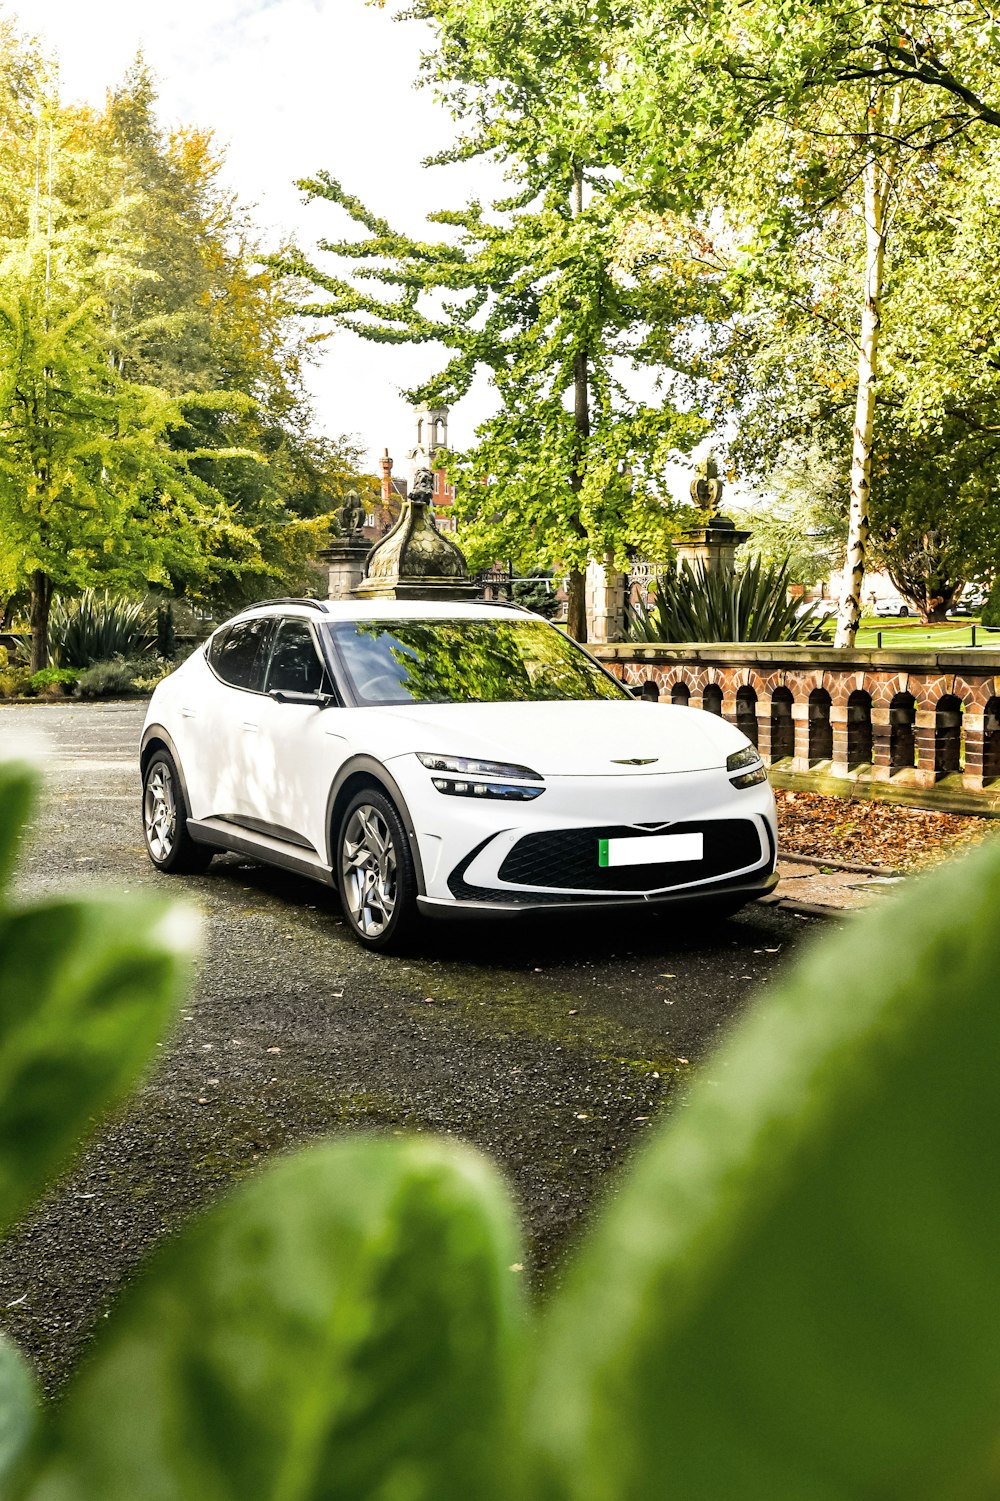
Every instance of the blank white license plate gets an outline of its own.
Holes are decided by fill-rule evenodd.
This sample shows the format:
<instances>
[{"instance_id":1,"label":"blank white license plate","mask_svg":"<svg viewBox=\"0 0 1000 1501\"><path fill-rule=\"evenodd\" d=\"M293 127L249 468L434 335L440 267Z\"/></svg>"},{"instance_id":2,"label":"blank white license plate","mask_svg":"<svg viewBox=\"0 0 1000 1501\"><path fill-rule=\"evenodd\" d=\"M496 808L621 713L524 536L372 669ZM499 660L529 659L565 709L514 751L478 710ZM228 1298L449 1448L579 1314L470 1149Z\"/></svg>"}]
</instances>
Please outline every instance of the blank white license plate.
<instances>
[{"instance_id":1,"label":"blank white license plate","mask_svg":"<svg viewBox=\"0 0 1000 1501\"><path fill-rule=\"evenodd\" d=\"M700 860L704 858L702 833L684 833L606 839L599 840L599 866L604 867L631 866L637 865Z\"/></svg>"}]
</instances>

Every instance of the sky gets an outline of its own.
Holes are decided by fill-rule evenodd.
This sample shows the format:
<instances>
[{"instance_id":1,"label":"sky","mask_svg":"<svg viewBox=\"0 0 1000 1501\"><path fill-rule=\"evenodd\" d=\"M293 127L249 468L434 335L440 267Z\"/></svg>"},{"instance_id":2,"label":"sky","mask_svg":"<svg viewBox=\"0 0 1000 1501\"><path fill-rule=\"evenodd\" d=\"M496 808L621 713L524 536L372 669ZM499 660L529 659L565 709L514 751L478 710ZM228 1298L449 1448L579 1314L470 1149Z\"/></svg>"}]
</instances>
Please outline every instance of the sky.
<instances>
[{"instance_id":1,"label":"sky","mask_svg":"<svg viewBox=\"0 0 1000 1501\"><path fill-rule=\"evenodd\" d=\"M0 9L58 56L62 98L99 104L125 73L140 47L159 81L161 122L167 127L183 123L211 128L226 152L228 183L250 207L269 248L292 236L309 255L320 237L345 237L351 222L329 203L305 206L293 180L326 169L372 209L406 232L423 233L426 210L460 205L471 189L486 197L495 181L483 164L422 169L420 160L453 140L453 122L428 88L413 89L421 51L430 36L422 22L393 22L393 0L383 10L359 0L45 0L21 0ZM350 433L362 439L372 469L387 446L398 474L409 475L405 454L416 442L414 415L399 391L435 371L434 349L375 345L340 330L322 345L320 363L310 376L318 427L331 434ZM449 438L460 447L491 408L488 388L479 388L453 409Z\"/></svg>"}]
</instances>

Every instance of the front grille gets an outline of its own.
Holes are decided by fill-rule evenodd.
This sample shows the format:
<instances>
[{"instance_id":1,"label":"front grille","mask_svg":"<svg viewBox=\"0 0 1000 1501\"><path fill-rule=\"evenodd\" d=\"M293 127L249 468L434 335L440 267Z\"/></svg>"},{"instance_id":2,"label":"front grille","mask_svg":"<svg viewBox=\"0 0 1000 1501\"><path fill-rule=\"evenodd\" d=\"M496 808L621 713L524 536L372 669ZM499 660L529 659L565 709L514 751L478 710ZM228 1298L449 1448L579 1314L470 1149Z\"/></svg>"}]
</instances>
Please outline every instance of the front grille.
<instances>
[{"instance_id":1,"label":"front grille","mask_svg":"<svg viewBox=\"0 0 1000 1501\"><path fill-rule=\"evenodd\" d=\"M522 837L510 850L499 869L499 878L510 885L551 887L592 891L652 891L722 877L760 862L764 853L757 825L746 818L672 824L667 828L646 827L649 834L703 834L703 859L633 866L601 867L598 862L600 839L641 837L642 829L628 826L599 827L531 833Z\"/></svg>"}]
</instances>

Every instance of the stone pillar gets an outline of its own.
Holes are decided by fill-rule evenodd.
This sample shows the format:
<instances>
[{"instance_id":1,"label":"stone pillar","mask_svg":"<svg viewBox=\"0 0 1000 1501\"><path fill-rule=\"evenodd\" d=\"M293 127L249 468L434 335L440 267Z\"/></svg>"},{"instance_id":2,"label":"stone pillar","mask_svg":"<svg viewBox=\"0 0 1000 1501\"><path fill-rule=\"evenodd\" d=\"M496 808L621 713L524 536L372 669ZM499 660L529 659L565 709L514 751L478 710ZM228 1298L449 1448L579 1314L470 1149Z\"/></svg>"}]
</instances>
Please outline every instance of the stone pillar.
<instances>
[{"instance_id":1,"label":"stone pillar","mask_svg":"<svg viewBox=\"0 0 1000 1501\"><path fill-rule=\"evenodd\" d=\"M609 553L603 561L591 560L586 569L586 591L588 640L595 643L612 643L625 639L625 596L627 585L627 575L613 568L613 559Z\"/></svg>"},{"instance_id":2,"label":"stone pillar","mask_svg":"<svg viewBox=\"0 0 1000 1501\"><path fill-rule=\"evenodd\" d=\"M846 778L849 772L848 729L848 711L846 705L832 704L830 708L830 720L832 728L832 748L831 771L832 775Z\"/></svg>"},{"instance_id":3,"label":"stone pillar","mask_svg":"<svg viewBox=\"0 0 1000 1501\"><path fill-rule=\"evenodd\" d=\"M933 786L938 778L935 768L936 752L935 738L936 724L936 712L934 708L926 709L918 709L916 713L915 736L918 763L915 775L915 781L918 786Z\"/></svg>"},{"instance_id":4,"label":"stone pillar","mask_svg":"<svg viewBox=\"0 0 1000 1501\"><path fill-rule=\"evenodd\" d=\"M809 770L809 702L792 702L792 716L794 727L794 755L791 770L795 772L804 772Z\"/></svg>"},{"instance_id":5,"label":"stone pillar","mask_svg":"<svg viewBox=\"0 0 1000 1501\"><path fill-rule=\"evenodd\" d=\"M963 723L965 743L965 761L963 775L963 786L970 791L982 791L984 783L984 753L985 749L984 716L980 713L966 711L963 717Z\"/></svg>"},{"instance_id":6,"label":"stone pillar","mask_svg":"<svg viewBox=\"0 0 1000 1501\"><path fill-rule=\"evenodd\" d=\"M890 711L888 705L879 705L873 704L871 712L873 745L873 780L887 782L891 775L891 732Z\"/></svg>"},{"instance_id":7,"label":"stone pillar","mask_svg":"<svg viewBox=\"0 0 1000 1501\"><path fill-rule=\"evenodd\" d=\"M758 749L765 765L771 764L771 703L770 696L758 695L757 708L758 734Z\"/></svg>"},{"instance_id":8,"label":"stone pillar","mask_svg":"<svg viewBox=\"0 0 1000 1501\"><path fill-rule=\"evenodd\" d=\"M319 555L328 566L328 599L335 600L350 598L364 577L367 557L370 549L370 543L365 538L349 537L335 540L330 547L320 551Z\"/></svg>"}]
</instances>

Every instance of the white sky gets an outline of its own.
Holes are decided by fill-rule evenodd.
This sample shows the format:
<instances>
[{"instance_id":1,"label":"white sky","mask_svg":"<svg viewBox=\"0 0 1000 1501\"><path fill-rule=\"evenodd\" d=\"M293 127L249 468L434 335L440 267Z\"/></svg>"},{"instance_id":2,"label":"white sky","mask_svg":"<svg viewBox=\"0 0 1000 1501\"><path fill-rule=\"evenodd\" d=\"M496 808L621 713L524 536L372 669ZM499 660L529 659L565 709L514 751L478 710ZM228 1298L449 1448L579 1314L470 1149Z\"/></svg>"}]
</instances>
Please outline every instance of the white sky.
<instances>
[{"instance_id":1,"label":"white sky","mask_svg":"<svg viewBox=\"0 0 1000 1501\"><path fill-rule=\"evenodd\" d=\"M470 189L488 197L492 184L487 167L420 168L420 159L451 143L454 125L429 88L412 88L427 31L421 22L393 23L394 0L381 10L358 0L48 0L16 0L0 9L58 55L63 99L102 103L106 89L120 81L140 46L159 81L161 123L211 127L226 149L228 179L273 245L292 235L310 254L317 239L348 235L351 221L326 202L306 208L293 180L326 168L369 207L410 233L423 233L426 210L460 205ZM367 446L372 466L388 445L398 474L409 475L404 453L415 443L415 423L398 388L418 382L437 367L433 349L375 345L340 331L324 345L319 368L312 375L318 425L328 433L356 433ZM449 437L459 447L490 409L489 391L472 392L452 413Z\"/></svg>"}]
</instances>

